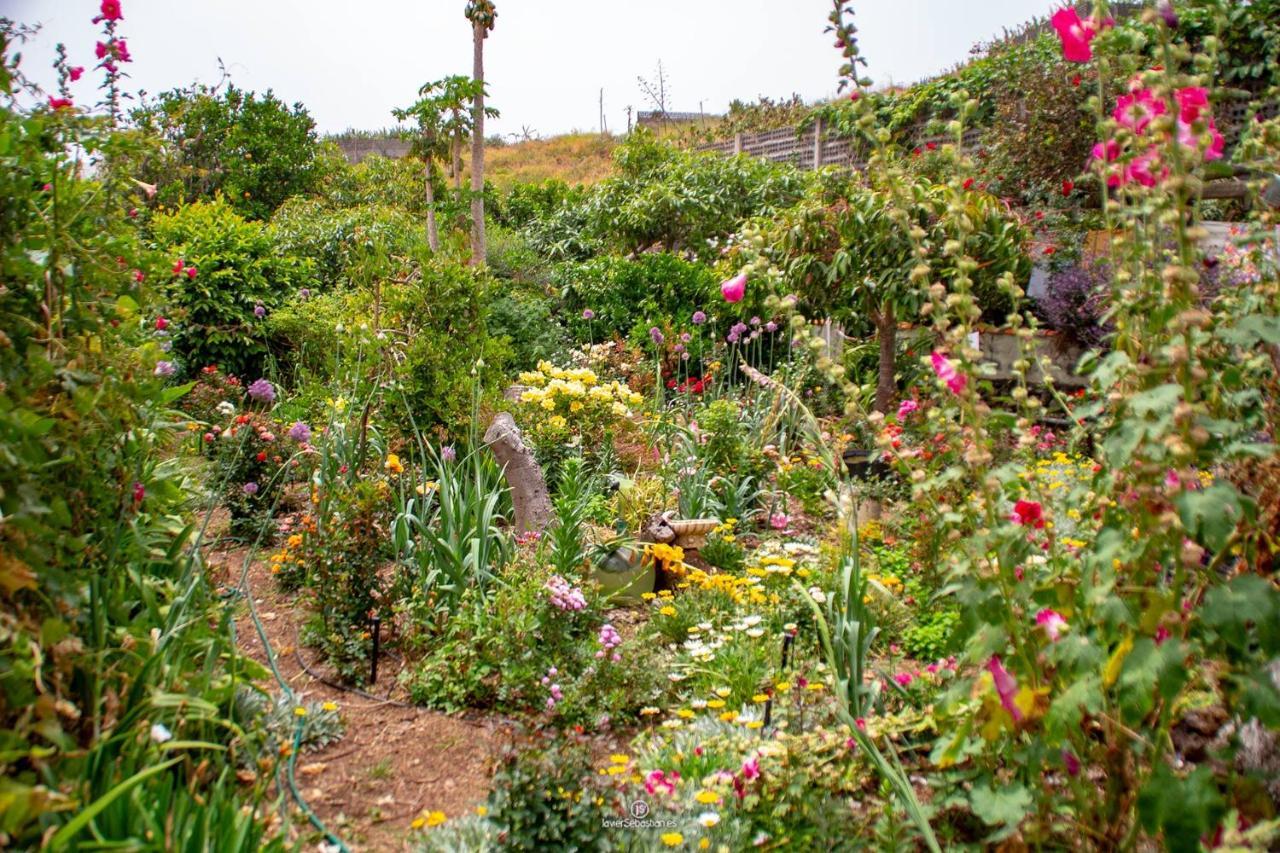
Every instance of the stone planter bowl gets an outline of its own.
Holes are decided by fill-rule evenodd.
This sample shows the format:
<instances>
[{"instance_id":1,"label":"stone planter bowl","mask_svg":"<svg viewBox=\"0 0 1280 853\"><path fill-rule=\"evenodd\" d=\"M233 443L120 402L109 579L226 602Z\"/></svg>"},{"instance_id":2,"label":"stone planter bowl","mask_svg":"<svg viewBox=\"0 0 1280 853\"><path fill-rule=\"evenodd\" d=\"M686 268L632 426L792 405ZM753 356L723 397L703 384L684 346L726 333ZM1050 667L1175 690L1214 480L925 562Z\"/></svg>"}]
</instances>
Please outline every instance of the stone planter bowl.
<instances>
[{"instance_id":1,"label":"stone planter bowl","mask_svg":"<svg viewBox=\"0 0 1280 853\"><path fill-rule=\"evenodd\" d=\"M673 544L685 549L695 550L704 545L707 534L720 525L720 519L674 519L667 522L677 536Z\"/></svg>"}]
</instances>

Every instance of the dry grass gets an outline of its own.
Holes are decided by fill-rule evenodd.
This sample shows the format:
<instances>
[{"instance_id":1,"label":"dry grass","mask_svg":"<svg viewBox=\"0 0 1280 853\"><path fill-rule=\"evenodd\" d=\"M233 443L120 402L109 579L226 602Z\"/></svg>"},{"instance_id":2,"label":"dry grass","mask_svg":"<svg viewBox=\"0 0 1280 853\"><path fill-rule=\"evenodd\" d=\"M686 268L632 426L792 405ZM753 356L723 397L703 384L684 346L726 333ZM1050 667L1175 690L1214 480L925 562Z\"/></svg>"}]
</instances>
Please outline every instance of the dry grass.
<instances>
[{"instance_id":1,"label":"dry grass","mask_svg":"<svg viewBox=\"0 0 1280 853\"><path fill-rule=\"evenodd\" d=\"M536 183L552 178L560 179L570 184L593 184L611 175L614 169L612 154L619 141L614 137L603 137L596 133L581 133L487 148L485 154L485 178L503 190L517 183Z\"/></svg>"}]
</instances>

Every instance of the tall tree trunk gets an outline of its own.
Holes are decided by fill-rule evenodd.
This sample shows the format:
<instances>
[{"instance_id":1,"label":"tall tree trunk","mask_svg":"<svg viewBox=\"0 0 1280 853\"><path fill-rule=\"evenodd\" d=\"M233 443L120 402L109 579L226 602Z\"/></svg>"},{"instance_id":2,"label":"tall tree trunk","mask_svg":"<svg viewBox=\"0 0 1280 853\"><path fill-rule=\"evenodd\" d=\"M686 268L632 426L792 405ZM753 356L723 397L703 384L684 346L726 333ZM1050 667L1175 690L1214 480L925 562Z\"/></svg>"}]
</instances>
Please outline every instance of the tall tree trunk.
<instances>
[{"instance_id":1,"label":"tall tree trunk","mask_svg":"<svg viewBox=\"0 0 1280 853\"><path fill-rule=\"evenodd\" d=\"M471 183L472 197L471 201L472 223L472 263L478 265L487 263L484 214L483 189L484 185L483 168L484 144L484 90L483 44L488 30L478 19L473 25L473 76L478 88L473 104Z\"/></svg>"},{"instance_id":2,"label":"tall tree trunk","mask_svg":"<svg viewBox=\"0 0 1280 853\"><path fill-rule=\"evenodd\" d=\"M435 196L433 178L433 164L428 160L425 171L425 190L427 205L426 217L427 221L427 231L429 246L433 252L439 252L439 238L435 205Z\"/></svg>"},{"instance_id":3,"label":"tall tree trunk","mask_svg":"<svg viewBox=\"0 0 1280 853\"><path fill-rule=\"evenodd\" d=\"M455 189L459 191L459 196L462 188L462 168L463 164L462 151L462 137L459 135L454 135L451 145L451 153L452 157L451 168Z\"/></svg>"},{"instance_id":4,"label":"tall tree trunk","mask_svg":"<svg viewBox=\"0 0 1280 853\"><path fill-rule=\"evenodd\" d=\"M895 314L892 305L887 303L882 305L876 316L876 327L879 346L879 366L875 402L875 410L888 415L892 410L896 394L896 337L897 327Z\"/></svg>"}]
</instances>

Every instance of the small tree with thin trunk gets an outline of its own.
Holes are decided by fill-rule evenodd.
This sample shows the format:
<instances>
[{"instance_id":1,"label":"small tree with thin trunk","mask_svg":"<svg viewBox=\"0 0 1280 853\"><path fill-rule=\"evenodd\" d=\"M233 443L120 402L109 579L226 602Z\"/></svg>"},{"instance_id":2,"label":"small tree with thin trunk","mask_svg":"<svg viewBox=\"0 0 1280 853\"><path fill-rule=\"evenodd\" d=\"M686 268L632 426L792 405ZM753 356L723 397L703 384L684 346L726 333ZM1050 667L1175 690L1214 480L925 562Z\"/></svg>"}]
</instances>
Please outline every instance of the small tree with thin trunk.
<instances>
[{"instance_id":1,"label":"small tree with thin trunk","mask_svg":"<svg viewBox=\"0 0 1280 853\"><path fill-rule=\"evenodd\" d=\"M470 0L465 7L465 17L472 23L473 37L473 81L476 86L472 110L472 162L471 166L472 264L485 264L487 260L485 233L483 191L484 183L483 171L485 106L483 53L484 41L496 23L496 10L492 0Z\"/></svg>"},{"instance_id":2,"label":"small tree with thin trunk","mask_svg":"<svg viewBox=\"0 0 1280 853\"><path fill-rule=\"evenodd\" d=\"M407 108L393 111L394 116L401 120L415 120L417 125L412 154L422 159L426 168L426 192L428 204L428 238L433 251L439 248L438 228L436 220L434 189L435 163L441 160L451 159L456 188L461 195L461 151L464 143L473 133L473 117L467 109L482 87L465 75L455 75L423 85L419 90L419 100ZM485 116L496 117L498 112L490 108L483 108Z\"/></svg>"}]
</instances>

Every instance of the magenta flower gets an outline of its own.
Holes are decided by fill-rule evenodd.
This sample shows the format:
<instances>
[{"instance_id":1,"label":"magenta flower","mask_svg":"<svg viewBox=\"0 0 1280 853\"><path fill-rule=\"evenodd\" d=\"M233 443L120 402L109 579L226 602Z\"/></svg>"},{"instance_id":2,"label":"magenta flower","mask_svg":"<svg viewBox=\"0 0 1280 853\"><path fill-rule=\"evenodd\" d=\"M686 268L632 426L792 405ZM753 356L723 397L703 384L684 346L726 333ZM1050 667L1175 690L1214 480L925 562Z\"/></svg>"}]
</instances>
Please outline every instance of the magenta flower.
<instances>
[{"instance_id":1,"label":"magenta flower","mask_svg":"<svg viewBox=\"0 0 1280 853\"><path fill-rule=\"evenodd\" d=\"M1073 8L1067 7L1057 11L1050 20L1051 25L1057 32L1062 44L1063 56L1067 61L1081 63L1089 61L1092 57L1090 43L1096 32L1096 27L1092 20L1082 20Z\"/></svg>"},{"instance_id":2,"label":"magenta flower","mask_svg":"<svg viewBox=\"0 0 1280 853\"><path fill-rule=\"evenodd\" d=\"M1152 187L1168 176L1168 168L1160 166L1160 157L1154 146L1133 160L1125 169L1123 181L1137 183L1145 187Z\"/></svg>"},{"instance_id":3,"label":"magenta flower","mask_svg":"<svg viewBox=\"0 0 1280 853\"><path fill-rule=\"evenodd\" d=\"M145 497L146 492L144 484L136 480L133 485L132 497L135 504L141 504Z\"/></svg>"},{"instance_id":4,"label":"magenta flower","mask_svg":"<svg viewBox=\"0 0 1280 853\"><path fill-rule=\"evenodd\" d=\"M1069 626L1065 619L1053 609L1046 608L1039 611L1036 616L1036 624L1043 629L1052 642L1057 642L1061 635Z\"/></svg>"},{"instance_id":5,"label":"magenta flower","mask_svg":"<svg viewBox=\"0 0 1280 853\"><path fill-rule=\"evenodd\" d=\"M918 410L919 406L915 400L911 399L906 399L901 402L897 414L898 420L903 420L909 415Z\"/></svg>"},{"instance_id":6,"label":"magenta flower","mask_svg":"<svg viewBox=\"0 0 1280 853\"><path fill-rule=\"evenodd\" d=\"M745 290L747 281L747 277L744 272L735 277L724 281L721 285L721 293L726 302L735 303L742 301L745 295Z\"/></svg>"},{"instance_id":7,"label":"magenta flower","mask_svg":"<svg viewBox=\"0 0 1280 853\"><path fill-rule=\"evenodd\" d=\"M752 757L745 761L741 767L741 775L748 781L753 780L761 775L759 765L758 756L752 754Z\"/></svg>"},{"instance_id":8,"label":"magenta flower","mask_svg":"<svg viewBox=\"0 0 1280 853\"><path fill-rule=\"evenodd\" d=\"M766 332L773 333L777 331L778 327L777 323L773 321L768 321L764 327Z\"/></svg>"},{"instance_id":9,"label":"magenta flower","mask_svg":"<svg viewBox=\"0 0 1280 853\"><path fill-rule=\"evenodd\" d=\"M985 667L991 675L998 695L1002 705L1010 714L1016 722L1021 720L1024 716L1015 701L1017 686L1016 679L1004 668L998 655L992 655Z\"/></svg>"},{"instance_id":10,"label":"magenta flower","mask_svg":"<svg viewBox=\"0 0 1280 853\"><path fill-rule=\"evenodd\" d=\"M100 11L100 15L94 19L94 24L101 21L114 22L122 19L122 12L120 0L102 0Z\"/></svg>"},{"instance_id":11,"label":"magenta flower","mask_svg":"<svg viewBox=\"0 0 1280 853\"><path fill-rule=\"evenodd\" d=\"M72 99L49 96L49 104L50 108L56 111L67 109L71 109L73 105Z\"/></svg>"},{"instance_id":12,"label":"magenta flower","mask_svg":"<svg viewBox=\"0 0 1280 853\"><path fill-rule=\"evenodd\" d=\"M1165 114L1167 110L1165 102L1159 98L1149 89L1134 89L1129 94L1117 96L1113 117L1119 124L1139 134L1144 133L1152 121L1157 117Z\"/></svg>"},{"instance_id":13,"label":"magenta flower","mask_svg":"<svg viewBox=\"0 0 1280 853\"><path fill-rule=\"evenodd\" d=\"M1041 529L1045 526L1045 522L1042 505L1038 502L1020 499L1015 504L1011 519L1017 524Z\"/></svg>"},{"instance_id":14,"label":"magenta flower","mask_svg":"<svg viewBox=\"0 0 1280 853\"><path fill-rule=\"evenodd\" d=\"M1080 760L1069 750L1065 748L1060 753L1067 771L1070 776L1074 777L1079 775L1081 768Z\"/></svg>"},{"instance_id":15,"label":"magenta flower","mask_svg":"<svg viewBox=\"0 0 1280 853\"><path fill-rule=\"evenodd\" d=\"M655 326L650 328L649 335L655 345L661 346L665 339L664 335L658 327Z\"/></svg>"},{"instance_id":16,"label":"magenta flower","mask_svg":"<svg viewBox=\"0 0 1280 853\"><path fill-rule=\"evenodd\" d=\"M253 312L256 318L260 318L264 317L266 313L265 307L260 303L255 305Z\"/></svg>"},{"instance_id":17,"label":"magenta flower","mask_svg":"<svg viewBox=\"0 0 1280 853\"><path fill-rule=\"evenodd\" d=\"M100 41L95 43L95 55L97 59L101 60L107 57L110 52L110 50L107 45Z\"/></svg>"},{"instance_id":18,"label":"magenta flower","mask_svg":"<svg viewBox=\"0 0 1280 853\"><path fill-rule=\"evenodd\" d=\"M938 351L932 351L931 356L932 365L936 375L953 394L959 394L963 392L967 384L967 376L958 372L952 362Z\"/></svg>"},{"instance_id":19,"label":"magenta flower","mask_svg":"<svg viewBox=\"0 0 1280 853\"><path fill-rule=\"evenodd\" d=\"M595 316L595 312L591 308L587 308L583 310L581 315L583 320L589 321L593 320Z\"/></svg>"},{"instance_id":20,"label":"magenta flower","mask_svg":"<svg viewBox=\"0 0 1280 853\"><path fill-rule=\"evenodd\" d=\"M69 78L71 82L75 82L80 79L84 72L84 67L77 66L69 68Z\"/></svg>"},{"instance_id":21,"label":"magenta flower","mask_svg":"<svg viewBox=\"0 0 1280 853\"><path fill-rule=\"evenodd\" d=\"M456 449L451 445L445 445L441 447L440 455L443 462L453 462L456 458Z\"/></svg>"}]
</instances>

